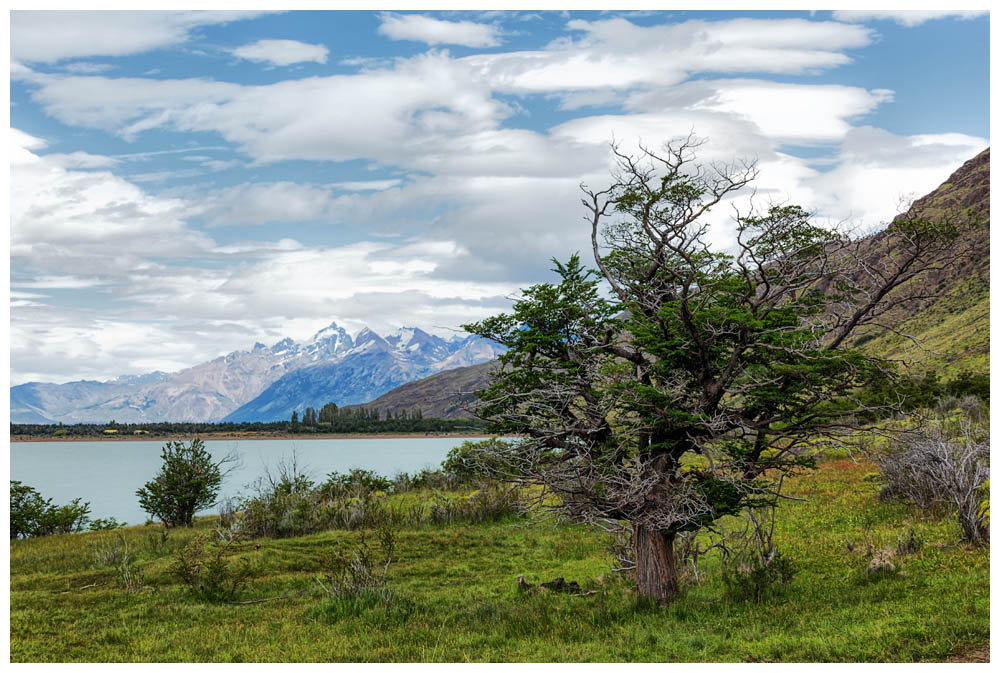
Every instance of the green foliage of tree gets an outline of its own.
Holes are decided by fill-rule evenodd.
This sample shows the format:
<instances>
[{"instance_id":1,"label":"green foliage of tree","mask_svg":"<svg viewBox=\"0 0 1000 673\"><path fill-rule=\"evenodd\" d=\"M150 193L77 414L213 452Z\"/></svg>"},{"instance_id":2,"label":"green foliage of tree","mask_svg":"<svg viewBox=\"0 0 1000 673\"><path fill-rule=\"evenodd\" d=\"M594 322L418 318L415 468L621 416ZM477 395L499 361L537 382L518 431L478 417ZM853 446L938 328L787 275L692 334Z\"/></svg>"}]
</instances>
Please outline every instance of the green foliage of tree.
<instances>
[{"instance_id":1,"label":"green foliage of tree","mask_svg":"<svg viewBox=\"0 0 1000 673\"><path fill-rule=\"evenodd\" d=\"M492 457L509 449L509 442L495 437L477 441L468 440L453 448L449 451L441 466L443 471L453 476L461 482L467 482L488 477L491 473L503 467Z\"/></svg>"},{"instance_id":2,"label":"green foliage of tree","mask_svg":"<svg viewBox=\"0 0 1000 673\"><path fill-rule=\"evenodd\" d=\"M69 504L61 506L52 505L51 499L44 499L37 490L16 480L10 480L10 539L65 533L79 532L86 529L89 522L89 503L82 503L80 498L72 500Z\"/></svg>"},{"instance_id":3,"label":"green foliage of tree","mask_svg":"<svg viewBox=\"0 0 1000 673\"><path fill-rule=\"evenodd\" d=\"M168 441L160 452L163 462L156 477L136 492L142 509L169 526L192 526L194 514L198 511L214 505L224 476L223 466L230 463L232 470L238 459L233 453L215 462L200 439L195 439L188 443L177 441Z\"/></svg>"},{"instance_id":4,"label":"green foliage of tree","mask_svg":"<svg viewBox=\"0 0 1000 673\"><path fill-rule=\"evenodd\" d=\"M617 152L620 168L611 187L601 191L584 190L597 270L587 270L576 255L554 267L559 282L528 287L510 313L465 326L466 330L509 347L490 387L480 394L479 416L489 421L493 432L526 438L493 451L503 477L540 485L550 496L548 502L579 519L602 525L618 522L631 526L639 594L666 603L680 591L673 545L678 534L710 526L721 517L777 501L783 476L813 463L808 446L850 435L861 412L870 411L855 392L891 377L892 364L845 346L856 331L878 329L886 312L923 296L900 294L900 288L919 288L918 277L963 253L955 243L962 227L949 221L898 221L885 232L892 250L873 260L872 243L814 224L805 210L792 205L772 205L762 210L734 214L729 249L709 243L708 213L723 199L750 184L757 174L753 163L699 165L692 162L698 142L690 138L656 153L644 148L637 158Z\"/></svg>"},{"instance_id":5,"label":"green foliage of tree","mask_svg":"<svg viewBox=\"0 0 1000 673\"><path fill-rule=\"evenodd\" d=\"M319 422L324 423L332 423L337 417L339 410L338 405L332 402L330 402L322 407L319 413Z\"/></svg>"}]
</instances>

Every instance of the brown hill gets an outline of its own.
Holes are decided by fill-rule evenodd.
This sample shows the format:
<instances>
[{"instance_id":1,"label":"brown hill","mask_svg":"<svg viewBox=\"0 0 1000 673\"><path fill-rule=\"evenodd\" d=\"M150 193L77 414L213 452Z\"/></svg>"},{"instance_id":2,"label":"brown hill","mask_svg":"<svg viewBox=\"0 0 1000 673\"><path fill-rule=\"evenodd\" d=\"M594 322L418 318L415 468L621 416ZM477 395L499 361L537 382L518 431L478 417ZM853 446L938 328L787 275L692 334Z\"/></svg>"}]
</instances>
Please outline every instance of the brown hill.
<instances>
[{"instance_id":1,"label":"brown hill","mask_svg":"<svg viewBox=\"0 0 1000 673\"><path fill-rule=\"evenodd\" d=\"M407 383L392 390L371 402L346 408L356 408L377 409L382 416L387 412L413 411L419 409L425 418L447 418L472 417L466 409L475 399L475 392L486 387L491 373L498 362L492 361L486 363L449 370L415 381Z\"/></svg>"}]
</instances>

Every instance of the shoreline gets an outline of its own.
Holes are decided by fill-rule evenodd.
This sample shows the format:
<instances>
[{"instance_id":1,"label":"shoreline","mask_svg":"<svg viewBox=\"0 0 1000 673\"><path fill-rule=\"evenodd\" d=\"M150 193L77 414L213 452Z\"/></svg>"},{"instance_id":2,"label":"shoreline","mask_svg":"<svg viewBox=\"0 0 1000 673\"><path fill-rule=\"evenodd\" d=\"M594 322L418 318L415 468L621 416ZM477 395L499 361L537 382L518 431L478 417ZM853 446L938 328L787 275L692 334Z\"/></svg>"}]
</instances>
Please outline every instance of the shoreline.
<instances>
[{"instance_id":1,"label":"shoreline","mask_svg":"<svg viewBox=\"0 0 1000 673\"><path fill-rule=\"evenodd\" d=\"M313 434L289 435L254 433L201 433L164 435L155 437L128 435L110 437L106 436L82 436L42 437L18 435L10 436L10 443L57 442L120 442L125 441L142 442L188 441L196 438L205 441L227 441L288 440L292 441L305 440L389 439L444 438L450 437L475 438L488 438L493 435L477 433L443 432L441 433L395 433L373 434Z\"/></svg>"}]
</instances>

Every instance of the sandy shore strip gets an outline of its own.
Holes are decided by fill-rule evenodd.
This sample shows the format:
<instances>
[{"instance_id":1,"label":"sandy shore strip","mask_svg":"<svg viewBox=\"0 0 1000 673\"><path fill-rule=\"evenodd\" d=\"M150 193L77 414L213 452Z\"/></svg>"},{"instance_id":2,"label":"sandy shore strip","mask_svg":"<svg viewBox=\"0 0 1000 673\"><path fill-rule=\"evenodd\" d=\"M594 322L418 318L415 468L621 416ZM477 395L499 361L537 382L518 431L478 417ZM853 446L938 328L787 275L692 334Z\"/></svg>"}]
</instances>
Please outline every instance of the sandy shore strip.
<instances>
[{"instance_id":1,"label":"sandy shore strip","mask_svg":"<svg viewBox=\"0 0 1000 673\"><path fill-rule=\"evenodd\" d=\"M492 437L486 434L454 432L455 433L395 433L373 434L304 434L288 435L257 433L207 433L175 434L158 436L138 435L103 436L75 436L47 437L16 435L10 436L10 442L52 442L97 441L103 442L138 441L158 442L173 441L187 441L196 438L206 441L225 441L284 440L288 441L311 440L374 439L409 439L432 438L463 438L484 439Z\"/></svg>"}]
</instances>

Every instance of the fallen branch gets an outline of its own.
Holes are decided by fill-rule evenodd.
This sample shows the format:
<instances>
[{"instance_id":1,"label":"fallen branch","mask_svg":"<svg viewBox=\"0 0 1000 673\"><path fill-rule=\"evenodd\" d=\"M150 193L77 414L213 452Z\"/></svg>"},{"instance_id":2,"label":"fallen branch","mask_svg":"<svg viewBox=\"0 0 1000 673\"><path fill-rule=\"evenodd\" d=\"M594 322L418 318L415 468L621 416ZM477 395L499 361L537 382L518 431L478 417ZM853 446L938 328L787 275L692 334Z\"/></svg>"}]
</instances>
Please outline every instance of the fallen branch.
<instances>
[{"instance_id":1,"label":"fallen branch","mask_svg":"<svg viewBox=\"0 0 1000 673\"><path fill-rule=\"evenodd\" d=\"M74 591L78 591L99 586L102 586L108 583L106 582L101 582L99 583L94 583L82 586L76 589L67 589L58 593L68 593Z\"/></svg>"},{"instance_id":2,"label":"fallen branch","mask_svg":"<svg viewBox=\"0 0 1000 673\"><path fill-rule=\"evenodd\" d=\"M303 590L293 593L279 596L233 603L236 605L246 605L255 604L277 600L282 600L304 594L307 590Z\"/></svg>"}]
</instances>

